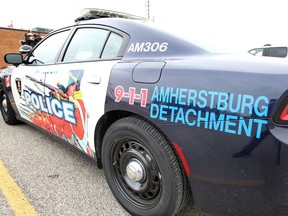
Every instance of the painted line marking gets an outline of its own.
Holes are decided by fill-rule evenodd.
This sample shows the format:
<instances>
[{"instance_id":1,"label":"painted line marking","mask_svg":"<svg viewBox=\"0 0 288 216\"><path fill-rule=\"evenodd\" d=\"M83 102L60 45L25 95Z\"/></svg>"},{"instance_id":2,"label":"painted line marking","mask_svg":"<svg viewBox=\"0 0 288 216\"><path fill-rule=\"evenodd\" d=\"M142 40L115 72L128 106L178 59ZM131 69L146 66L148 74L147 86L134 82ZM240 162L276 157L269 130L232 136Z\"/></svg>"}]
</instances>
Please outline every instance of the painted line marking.
<instances>
[{"instance_id":1,"label":"painted line marking","mask_svg":"<svg viewBox=\"0 0 288 216\"><path fill-rule=\"evenodd\" d=\"M36 216L37 214L36 210L33 207L29 202L28 200L22 191L18 186L14 180L4 166L3 162L0 159L0 191L1 191L10 207L16 216Z\"/></svg>"}]
</instances>

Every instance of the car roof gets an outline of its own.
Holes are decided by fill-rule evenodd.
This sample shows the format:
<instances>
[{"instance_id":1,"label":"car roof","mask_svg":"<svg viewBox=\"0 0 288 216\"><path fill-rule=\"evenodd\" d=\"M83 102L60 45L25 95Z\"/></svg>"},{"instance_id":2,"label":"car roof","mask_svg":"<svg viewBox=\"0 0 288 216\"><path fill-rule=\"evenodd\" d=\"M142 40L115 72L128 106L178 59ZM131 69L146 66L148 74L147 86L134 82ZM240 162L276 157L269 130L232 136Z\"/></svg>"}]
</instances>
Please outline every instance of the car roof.
<instances>
[{"instance_id":1,"label":"car roof","mask_svg":"<svg viewBox=\"0 0 288 216\"><path fill-rule=\"evenodd\" d=\"M152 42L150 43L159 42L165 42L170 43L170 45L174 44L175 48L179 50L179 56L182 52L182 55L191 54L199 54L205 52L209 52L190 41L188 41L179 35L177 35L177 32L173 32L164 29L160 26L148 20L140 20L121 18L102 18L100 19L94 19L81 21L76 25L100 25L110 27L126 33L130 35L131 41L129 42L133 43Z\"/></svg>"},{"instance_id":2,"label":"car roof","mask_svg":"<svg viewBox=\"0 0 288 216\"><path fill-rule=\"evenodd\" d=\"M108 26L121 30L127 32L133 32L133 28L141 28L145 27L142 25L148 22L145 20L137 20L122 18L102 18L100 19L96 19L82 20L77 23L77 25L84 25L95 24L99 25ZM150 26L146 25L146 28L150 28L151 26L149 27Z\"/></svg>"},{"instance_id":3,"label":"car roof","mask_svg":"<svg viewBox=\"0 0 288 216\"><path fill-rule=\"evenodd\" d=\"M125 57L128 58L141 58L149 56L149 58L158 57L176 57L180 58L184 56L191 55L207 53L208 51L190 41L188 41L179 35L177 35L177 32L170 32L164 29L150 20L145 18L123 13L119 13L114 11L99 11L98 10L93 11L94 15L90 16L91 14L75 20L77 22L73 25L58 29L50 33L51 35L55 32L60 31L67 28L73 27L77 28L83 26L96 26L106 28L113 29L117 31L122 32L129 37L129 42L128 46L134 46L136 51L126 52ZM169 45L169 49L165 53L161 52L155 52L153 51L148 53L144 51L139 52L138 49L143 49L144 47L153 46L153 48L162 46L166 46L165 44Z\"/></svg>"}]
</instances>

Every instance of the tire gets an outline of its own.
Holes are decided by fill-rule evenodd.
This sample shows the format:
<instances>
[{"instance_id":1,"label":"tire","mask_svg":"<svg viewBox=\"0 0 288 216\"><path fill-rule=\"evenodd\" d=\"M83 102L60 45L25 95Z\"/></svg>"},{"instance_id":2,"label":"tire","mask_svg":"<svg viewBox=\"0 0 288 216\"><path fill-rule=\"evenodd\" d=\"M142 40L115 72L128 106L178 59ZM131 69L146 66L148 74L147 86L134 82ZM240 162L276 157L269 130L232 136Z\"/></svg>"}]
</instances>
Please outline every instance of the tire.
<instances>
[{"instance_id":1,"label":"tire","mask_svg":"<svg viewBox=\"0 0 288 216\"><path fill-rule=\"evenodd\" d=\"M127 117L117 121L108 128L103 140L102 153L102 157L104 172L109 186L112 192L118 201L130 214L144 216L153 215L162 216L174 215L181 210L184 195L187 194L184 190L188 188L185 184L183 172L176 156L170 144L160 132L147 122L137 117Z\"/></svg>"},{"instance_id":2,"label":"tire","mask_svg":"<svg viewBox=\"0 0 288 216\"><path fill-rule=\"evenodd\" d=\"M2 91L0 91L0 108L3 119L8 125L15 125L19 122L18 121L15 116L14 110L12 108L11 104L7 95Z\"/></svg>"}]
</instances>

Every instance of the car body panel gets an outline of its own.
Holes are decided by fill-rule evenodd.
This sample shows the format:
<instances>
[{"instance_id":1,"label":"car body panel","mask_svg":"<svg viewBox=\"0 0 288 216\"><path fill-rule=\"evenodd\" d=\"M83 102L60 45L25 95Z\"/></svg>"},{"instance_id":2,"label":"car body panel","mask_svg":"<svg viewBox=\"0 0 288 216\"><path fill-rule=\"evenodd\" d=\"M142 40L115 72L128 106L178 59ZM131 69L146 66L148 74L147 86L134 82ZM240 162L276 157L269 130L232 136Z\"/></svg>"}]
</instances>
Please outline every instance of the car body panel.
<instances>
[{"instance_id":1,"label":"car body panel","mask_svg":"<svg viewBox=\"0 0 288 216\"><path fill-rule=\"evenodd\" d=\"M226 56L213 55L209 56L198 56L194 56L187 60L175 60L167 61L161 73L161 78L156 84L128 82L134 63L119 63L114 68L111 75L110 93L106 106L108 112L114 109L132 112L150 121L166 134L172 143L180 147L187 163L185 169L190 181L196 204L202 209L222 215L231 214L251 214L251 209L258 214L272 215L271 208L276 209L277 202L283 202L283 197L275 196L276 188L285 189L285 173L287 150L287 145L280 142L282 137L286 137L287 127L280 126L273 124L273 116L280 102L286 97L287 75L286 65L253 61ZM232 157L243 149L248 153L242 157ZM277 87L271 88L271 80L278 76ZM140 96L137 98L131 94L131 88ZM281 133L273 133L269 130L276 130L281 127ZM259 64L266 64L265 71ZM146 98L142 99L144 90ZM256 210L254 206L262 206ZM120 75L123 81L119 80ZM261 82L258 81L261 75Z\"/></svg>"},{"instance_id":2,"label":"car body panel","mask_svg":"<svg viewBox=\"0 0 288 216\"><path fill-rule=\"evenodd\" d=\"M288 150L287 123L275 123L275 117L280 112L279 108L288 96L288 65L284 62L255 58L251 56L212 54L198 46L150 26L143 21L133 21L114 18L104 19L81 21L72 30L64 44L59 50L55 64L41 65L20 65L0 73L0 90L7 92L18 119L25 120L74 145L94 159L99 160L103 135L110 125L121 117L134 115L140 117L158 129L171 144L188 178L196 204L200 209L216 215L270 215L283 213L288 209L287 186ZM73 35L80 28L99 28L108 30L116 33L124 38L123 43L118 56L112 59L102 59L73 62L62 62ZM67 88L71 84L78 88L77 97L69 96ZM61 91L65 93L67 98L61 98ZM47 38L57 32L50 33ZM39 117L37 124L35 116ZM45 38L36 47L42 44Z\"/></svg>"}]
</instances>

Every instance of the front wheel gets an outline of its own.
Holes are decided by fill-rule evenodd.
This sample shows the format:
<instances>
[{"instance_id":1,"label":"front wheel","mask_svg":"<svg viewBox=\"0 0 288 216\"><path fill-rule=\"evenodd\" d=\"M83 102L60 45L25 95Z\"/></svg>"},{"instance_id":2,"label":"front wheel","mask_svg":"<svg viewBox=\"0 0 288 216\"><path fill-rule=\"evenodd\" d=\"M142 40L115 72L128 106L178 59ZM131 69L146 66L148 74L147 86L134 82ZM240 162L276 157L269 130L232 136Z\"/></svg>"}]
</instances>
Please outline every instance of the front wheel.
<instances>
[{"instance_id":1,"label":"front wheel","mask_svg":"<svg viewBox=\"0 0 288 216\"><path fill-rule=\"evenodd\" d=\"M6 123L10 125L14 125L18 123L17 118L16 120L15 114L13 110L9 100L6 94L2 91L0 91L0 108L3 119Z\"/></svg>"},{"instance_id":2,"label":"front wheel","mask_svg":"<svg viewBox=\"0 0 288 216\"><path fill-rule=\"evenodd\" d=\"M174 215L180 211L184 197L187 182L183 180L185 178L174 151L169 143L160 132L147 122L136 117L129 117L119 120L110 126L103 139L102 156L104 172L108 183L111 190L118 201L130 214L143 216L154 215Z\"/></svg>"}]
</instances>

